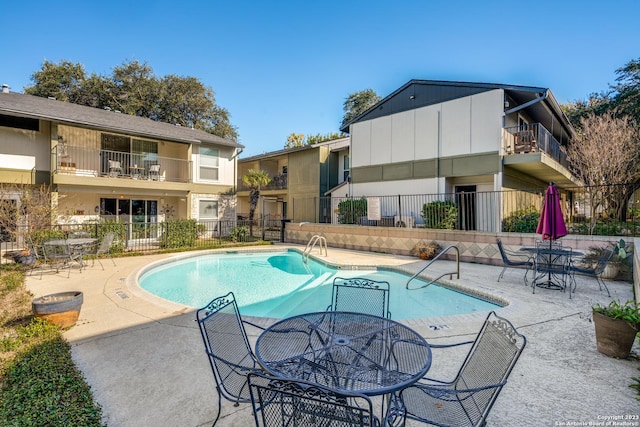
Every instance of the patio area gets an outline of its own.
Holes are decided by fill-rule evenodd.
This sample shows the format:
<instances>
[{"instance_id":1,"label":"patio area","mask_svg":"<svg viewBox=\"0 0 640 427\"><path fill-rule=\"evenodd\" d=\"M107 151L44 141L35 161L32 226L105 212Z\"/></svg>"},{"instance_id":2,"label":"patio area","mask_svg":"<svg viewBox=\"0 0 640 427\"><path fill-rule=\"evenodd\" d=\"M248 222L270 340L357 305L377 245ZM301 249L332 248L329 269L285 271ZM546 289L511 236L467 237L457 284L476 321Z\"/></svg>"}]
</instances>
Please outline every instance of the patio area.
<instances>
[{"instance_id":1,"label":"patio area","mask_svg":"<svg viewBox=\"0 0 640 427\"><path fill-rule=\"evenodd\" d=\"M96 401L102 406L107 426L209 426L215 417L217 395L214 381L195 319L195 309L168 302L148 294L136 285L136 276L145 265L158 260L194 255L183 253L116 258L116 267L107 262L104 272L97 263L83 270L73 269L67 279L67 272L27 276L27 287L36 297L55 292L78 290L84 292L84 302L78 323L64 334L72 346L74 360L92 387ZM491 293L509 301L510 305L496 311L512 322L529 342L487 420L487 425L506 426L617 425L606 421L630 422L622 425L640 425L640 420L631 418L640 414L636 391L630 387L632 377L640 376L639 359L615 360L597 352L590 307L595 303L608 304L611 299L625 301L633 297L631 284L621 282L608 282L611 298L599 290L595 279L578 277L576 291L570 300L567 293L542 289L533 294L531 288L524 285L522 271L509 269L499 283L495 281L503 267L479 264L461 263L460 279L450 281L482 293ZM430 342L440 343L456 342L474 338L486 316L485 312L465 315L429 318L401 322L416 330ZM329 248L327 257L318 257L335 264L393 266L413 274L426 264L417 258L342 250ZM253 426L253 417L250 403L234 407L232 403L224 401L219 426ZM430 374L442 377L446 371L453 375L467 349L462 347L453 358L439 357L435 349ZM452 270L453 262L438 261L425 272L429 277ZM247 329L253 344L260 331ZM257 319L263 325L271 322L267 319ZM282 245L301 249L305 246Z\"/></svg>"}]
</instances>

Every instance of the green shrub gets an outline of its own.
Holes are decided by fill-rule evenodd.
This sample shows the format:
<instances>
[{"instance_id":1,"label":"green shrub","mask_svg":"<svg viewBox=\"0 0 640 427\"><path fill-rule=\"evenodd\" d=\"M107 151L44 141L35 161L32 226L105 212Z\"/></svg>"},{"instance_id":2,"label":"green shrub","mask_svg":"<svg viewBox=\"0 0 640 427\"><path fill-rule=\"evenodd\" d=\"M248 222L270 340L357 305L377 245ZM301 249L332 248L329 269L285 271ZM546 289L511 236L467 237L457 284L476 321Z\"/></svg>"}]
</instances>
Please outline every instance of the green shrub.
<instances>
[{"instance_id":1,"label":"green shrub","mask_svg":"<svg viewBox=\"0 0 640 427\"><path fill-rule=\"evenodd\" d=\"M590 232L590 224L588 220L584 223L573 223L568 226L569 232L572 234L605 236L613 236L624 235L624 231L628 228L627 224L618 221L608 220L598 220L593 228Z\"/></svg>"},{"instance_id":2,"label":"green shrub","mask_svg":"<svg viewBox=\"0 0 640 427\"><path fill-rule=\"evenodd\" d=\"M161 240L163 248L175 248L194 247L198 236L198 222L194 219L169 219L164 222L163 233Z\"/></svg>"},{"instance_id":3,"label":"green shrub","mask_svg":"<svg viewBox=\"0 0 640 427\"><path fill-rule=\"evenodd\" d=\"M360 217L367 216L367 201L364 197L360 199L352 199L343 201L338 204L338 222L341 224L357 224Z\"/></svg>"},{"instance_id":4,"label":"green shrub","mask_svg":"<svg viewBox=\"0 0 640 427\"><path fill-rule=\"evenodd\" d=\"M248 233L248 229L244 226L235 226L229 233L229 237L233 242L244 241L246 240L246 237Z\"/></svg>"},{"instance_id":5,"label":"green shrub","mask_svg":"<svg viewBox=\"0 0 640 427\"><path fill-rule=\"evenodd\" d=\"M101 241L105 233L114 232L114 240L109 252L112 254L124 252L127 238L127 225L117 220L105 220L98 228L98 232L99 234L98 239Z\"/></svg>"},{"instance_id":6,"label":"green shrub","mask_svg":"<svg viewBox=\"0 0 640 427\"><path fill-rule=\"evenodd\" d=\"M536 229L540 218L540 214L535 207L532 206L525 209L515 211L510 215L504 218L502 222L502 232L508 232L531 233L536 233Z\"/></svg>"},{"instance_id":7,"label":"green shrub","mask_svg":"<svg viewBox=\"0 0 640 427\"><path fill-rule=\"evenodd\" d=\"M105 426L101 421L101 409L93 400L90 389L79 370L74 366L69 345L57 331L53 336L30 347L24 352L19 354L3 373L3 380L0 392L0 418L3 426L66 426ZM35 329L44 327L35 325Z\"/></svg>"},{"instance_id":8,"label":"green shrub","mask_svg":"<svg viewBox=\"0 0 640 427\"><path fill-rule=\"evenodd\" d=\"M425 228L440 229L447 229L451 230L455 229L457 223L458 217L457 205L450 201L435 201L424 205L423 206L421 215L425 223Z\"/></svg>"}]
</instances>

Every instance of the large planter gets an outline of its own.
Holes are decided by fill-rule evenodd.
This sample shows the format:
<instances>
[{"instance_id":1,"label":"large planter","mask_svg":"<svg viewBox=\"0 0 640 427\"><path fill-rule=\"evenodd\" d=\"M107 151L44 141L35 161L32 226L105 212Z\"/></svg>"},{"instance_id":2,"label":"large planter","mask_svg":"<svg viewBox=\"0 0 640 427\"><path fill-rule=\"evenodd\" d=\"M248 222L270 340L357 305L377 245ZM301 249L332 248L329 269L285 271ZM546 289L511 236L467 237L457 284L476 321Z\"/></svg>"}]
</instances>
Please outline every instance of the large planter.
<instances>
[{"instance_id":1,"label":"large planter","mask_svg":"<svg viewBox=\"0 0 640 427\"><path fill-rule=\"evenodd\" d=\"M79 316L83 300L83 293L79 291L72 291L68 292L64 292L47 295L37 298L32 301L32 310L35 316L46 319L50 323L63 328L71 327L75 324Z\"/></svg>"},{"instance_id":2,"label":"large planter","mask_svg":"<svg viewBox=\"0 0 640 427\"><path fill-rule=\"evenodd\" d=\"M593 317L595 328L597 347L598 351L608 356L618 358L628 358L637 333L638 331L624 319L615 319L593 311Z\"/></svg>"},{"instance_id":3,"label":"large planter","mask_svg":"<svg viewBox=\"0 0 640 427\"><path fill-rule=\"evenodd\" d=\"M619 265L615 263L609 262L605 267L603 271L599 276L603 279L609 279L613 280L614 279L618 276L619 270Z\"/></svg>"}]
</instances>

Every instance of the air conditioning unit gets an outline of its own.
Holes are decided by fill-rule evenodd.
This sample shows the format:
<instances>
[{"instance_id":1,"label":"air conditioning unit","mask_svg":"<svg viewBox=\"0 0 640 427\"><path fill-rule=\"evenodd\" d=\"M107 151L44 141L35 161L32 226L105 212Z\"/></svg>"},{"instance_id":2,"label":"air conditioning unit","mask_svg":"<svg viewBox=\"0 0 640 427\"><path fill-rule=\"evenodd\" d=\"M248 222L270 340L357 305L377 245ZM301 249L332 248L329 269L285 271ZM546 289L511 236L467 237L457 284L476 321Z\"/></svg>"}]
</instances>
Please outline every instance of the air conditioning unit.
<instances>
[{"instance_id":1,"label":"air conditioning unit","mask_svg":"<svg viewBox=\"0 0 640 427\"><path fill-rule=\"evenodd\" d=\"M397 227L401 227L414 228L415 226L415 219L411 216L400 216L396 215L395 217L394 215L394 226Z\"/></svg>"}]
</instances>

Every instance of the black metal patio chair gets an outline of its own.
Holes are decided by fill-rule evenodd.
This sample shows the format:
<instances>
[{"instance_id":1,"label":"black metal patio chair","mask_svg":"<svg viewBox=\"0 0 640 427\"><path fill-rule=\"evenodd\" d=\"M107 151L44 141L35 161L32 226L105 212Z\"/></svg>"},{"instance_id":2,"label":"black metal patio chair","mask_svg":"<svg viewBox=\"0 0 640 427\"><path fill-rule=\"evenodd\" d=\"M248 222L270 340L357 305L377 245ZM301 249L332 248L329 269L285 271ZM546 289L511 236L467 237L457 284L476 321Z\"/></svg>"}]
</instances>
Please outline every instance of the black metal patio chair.
<instances>
[{"instance_id":1,"label":"black metal patio chair","mask_svg":"<svg viewBox=\"0 0 640 427\"><path fill-rule=\"evenodd\" d=\"M111 257L110 249L113 243L115 236L114 232L108 232L103 235L102 239L96 247L95 244L93 249L84 254L92 258L92 266L97 259L101 267L104 271L104 267L101 262L100 257L102 255L107 256L112 262L115 267L116 265L115 260Z\"/></svg>"},{"instance_id":2,"label":"black metal patio chair","mask_svg":"<svg viewBox=\"0 0 640 427\"><path fill-rule=\"evenodd\" d=\"M338 392L320 385L300 380L289 380L258 373L252 373L248 375L255 421L257 427L307 426L340 427L356 426L363 427L380 426L379 420L373 415L373 407L370 398L363 394Z\"/></svg>"},{"instance_id":3,"label":"black metal patio chair","mask_svg":"<svg viewBox=\"0 0 640 427\"><path fill-rule=\"evenodd\" d=\"M526 267L524 278L525 285L528 285L527 279L527 275L529 271L534 265L531 254L524 253L520 253L506 249L499 238L497 241L497 245L504 265L503 269L499 275L497 281L499 282L508 268L515 267Z\"/></svg>"},{"instance_id":4,"label":"black metal patio chair","mask_svg":"<svg viewBox=\"0 0 640 427\"><path fill-rule=\"evenodd\" d=\"M83 267L81 256L70 249L69 245L64 241L49 241L43 243L43 254L45 262L48 265L58 273L63 268L68 268L68 273L67 277L70 277L71 263L75 262L79 264L81 272Z\"/></svg>"},{"instance_id":5,"label":"black metal patio chair","mask_svg":"<svg viewBox=\"0 0 640 427\"><path fill-rule=\"evenodd\" d=\"M391 318L391 314L389 310L389 282L383 281L377 281L366 278L348 278L336 277L333 282L332 295L332 304L326 309L333 311L345 311L376 315L377 316Z\"/></svg>"},{"instance_id":6,"label":"black metal patio chair","mask_svg":"<svg viewBox=\"0 0 640 427\"><path fill-rule=\"evenodd\" d=\"M479 333L474 341L443 345L430 344L432 348L447 348L467 344L472 345L456 377L449 382L425 377L417 383L401 391L392 395L386 421L391 425L405 425L407 419L440 426L476 426L483 425L496 399L501 391L526 344L526 338L517 332L514 326L507 320L498 316L492 311L487 317Z\"/></svg>"},{"instance_id":7,"label":"black metal patio chair","mask_svg":"<svg viewBox=\"0 0 640 427\"><path fill-rule=\"evenodd\" d=\"M569 266L569 270L571 277L571 283L573 283L574 291L576 286L575 275L576 273L594 277L598 283L600 291L604 285L604 287L609 297L610 297L610 293L606 284L600 276L603 272L611 258L613 254L613 250L609 248L604 248L602 252L594 267L586 267L572 262Z\"/></svg>"},{"instance_id":8,"label":"black metal patio chair","mask_svg":"<svg viewBox=\"0 0 640 427\"><path fill-rule=\"evenodd\" d=\"M247 374L262 371L250 346L245 329L243 324L248 324L263 330L260 326L242 319L238 309L234 294L230 292L225 295L214 299L204 307L196 311L196 319L198 323L215 381L218 394L218 410L213 425L217 423L221 413L221 401L223 397L237 405L241 402L250 402L251 398L248 383Z\"/></svg>"}]
</instances>

